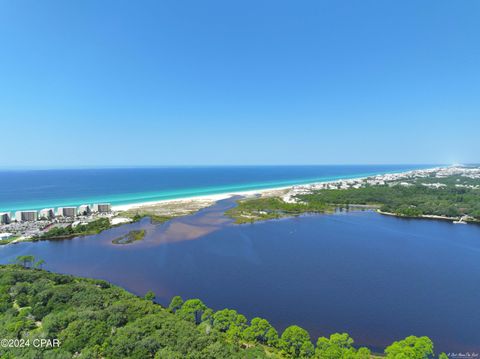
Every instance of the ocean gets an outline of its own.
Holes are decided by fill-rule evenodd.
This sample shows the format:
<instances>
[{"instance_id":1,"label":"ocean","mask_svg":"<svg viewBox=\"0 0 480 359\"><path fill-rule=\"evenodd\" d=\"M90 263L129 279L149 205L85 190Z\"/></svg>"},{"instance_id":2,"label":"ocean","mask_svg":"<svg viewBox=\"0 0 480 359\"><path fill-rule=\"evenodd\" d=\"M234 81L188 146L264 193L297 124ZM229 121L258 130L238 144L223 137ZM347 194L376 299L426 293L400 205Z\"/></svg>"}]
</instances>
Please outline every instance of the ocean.
<instances>
[{"instance_id":1,"label":"ocean","mask_svg":"<svg viewBox=\"0 0 480 359\"><path fill-rule=\"evenodd\" d=\"M262 189L371 175L431 167L426 165L322 165L320 166L227 166L205 167L170 167L79 169L25 170L0 170L0 211L11 211L63 206L77 206L84 203L109 202L116 205L232 192Z\"/></svg>"}]
</instances>

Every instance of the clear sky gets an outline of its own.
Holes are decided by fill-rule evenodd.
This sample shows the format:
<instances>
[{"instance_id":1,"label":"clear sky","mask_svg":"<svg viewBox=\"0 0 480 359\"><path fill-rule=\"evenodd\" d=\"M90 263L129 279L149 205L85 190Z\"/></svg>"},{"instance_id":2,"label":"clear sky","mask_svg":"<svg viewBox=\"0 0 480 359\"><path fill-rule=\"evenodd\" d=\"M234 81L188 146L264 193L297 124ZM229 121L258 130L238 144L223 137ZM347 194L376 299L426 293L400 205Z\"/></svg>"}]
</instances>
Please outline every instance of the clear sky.
<instances>
[{"instance_id":1,"label":"clear sky","mask_svg":"<svg viewBox=\"0 0 480 359\"><path fill-rule=\"evenodd\" d=\"M144 1L92 0L50 1L0 0L0 141L1 146L0 167L25 166L175 165L246 164L460 163L480 162L480 0L425 0L310 0L295 1L267 0L166 0Z\"/></svg>"}]
</instances>

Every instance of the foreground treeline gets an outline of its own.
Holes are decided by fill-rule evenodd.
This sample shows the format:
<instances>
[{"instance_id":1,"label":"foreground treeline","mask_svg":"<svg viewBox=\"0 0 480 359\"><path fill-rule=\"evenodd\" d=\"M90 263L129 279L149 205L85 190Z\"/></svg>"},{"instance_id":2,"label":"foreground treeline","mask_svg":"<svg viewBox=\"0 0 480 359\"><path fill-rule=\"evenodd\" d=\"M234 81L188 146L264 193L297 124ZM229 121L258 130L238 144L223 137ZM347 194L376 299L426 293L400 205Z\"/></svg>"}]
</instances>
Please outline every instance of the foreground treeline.
<instances>
[{"instance_id":1,"label":"foreground treeline","mask_svg":"<svg viewBox=\"0 0 480 359\"><path fill-rule=\"evenodd\" d=\"M181 297L177 296L171 300L168 310L183 319L197 325L202 332L217 331L223 333L228 342L239 344L245 346L254 345L262 345L267 352L271 348L270 354L277 353L279 357L292 358L363 359L371 358L372 354L368 348L364 347L357 348L353 346L354 340L346 333L336 333L326 337L320 337L316 342L316 347L312 342L309 333L304 329L296 325L288 326L280 336L274 327L265 319L257 317L248 322L245 316L232 309L224 309L215 312L198 299L190 299L184 302ZM385 351L386 358L405 359L409 358L416 359L433 358L433 342L427 337L410 336L387 347ZM445 358L446 354L442 353L439 358Z\"/></svg>"},{"instance_id":2,"label":"foreground treeline","mask_svg":"<svg viewBox=\"0 0 480 359\"><path fill-rule=\"evenodd\" d=\"M151 292L144 298L140 298L120 288L103 281L56 274L37 269L28 269L18 265L0 266L0 338L29 340L30 346L17 348L1 345L0 358L168 358L315 358L344 359L370 358L372 353L366 348L354 348L352 339L346 334L334 334L327 338L319 338L314 346L308 332L297 326L288 327L281 335L265 319L254 318L250 321L234 310L226 309L214 312L198 299L191 299L184 302L180 297L174 297L168 309L152 302L154 296ZM433 345L428 337L412 337L391 344L385 351L386 358L402 359L407 358L418 359L433 358ZM33 340L42 338L57 339L62 343L58 348L47 347L37 348L32 346Z\"/></svg>"}]
</instances>

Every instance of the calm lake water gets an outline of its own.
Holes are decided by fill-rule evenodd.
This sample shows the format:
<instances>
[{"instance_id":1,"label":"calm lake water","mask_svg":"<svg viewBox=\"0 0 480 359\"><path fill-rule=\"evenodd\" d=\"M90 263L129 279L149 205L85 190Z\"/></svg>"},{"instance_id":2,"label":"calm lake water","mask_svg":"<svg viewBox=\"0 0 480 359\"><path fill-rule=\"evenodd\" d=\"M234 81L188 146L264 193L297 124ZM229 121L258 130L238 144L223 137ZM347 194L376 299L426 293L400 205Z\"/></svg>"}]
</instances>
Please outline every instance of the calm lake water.
<instances>
[{"instance_id":1,"label":"calm lake water","mask_svg":"<svg viewBox=\"0 0 480 359\"><path fill-rule=\"evenodd\" d=\"M297 324L307 329L315 340L318 336L338 332L349 332L358 344L379 348L408 335L428 335L435 341L437 351L480 351L480 225L455 225L448 222L424 220L408 220L379 215L369 211L306 216L237 226L221 214L235 203L231 198L191 216L176 219L163 225L153 225L147 220L111 229L95 236L67 240L17 244L0 248L0 262L5 263L19 255L31 254L46 261L46 268L52 271L108 280L140 295L152 289L161 304L167 305L172 296L180 295L184 298L199 298L214 309L233 308L251 318L255 316L265 317L280 330L291 324ZM133 229L146 228L147 235L143 241L125 245L115 245L110 242Z\"/></svg>"}]
</instances>

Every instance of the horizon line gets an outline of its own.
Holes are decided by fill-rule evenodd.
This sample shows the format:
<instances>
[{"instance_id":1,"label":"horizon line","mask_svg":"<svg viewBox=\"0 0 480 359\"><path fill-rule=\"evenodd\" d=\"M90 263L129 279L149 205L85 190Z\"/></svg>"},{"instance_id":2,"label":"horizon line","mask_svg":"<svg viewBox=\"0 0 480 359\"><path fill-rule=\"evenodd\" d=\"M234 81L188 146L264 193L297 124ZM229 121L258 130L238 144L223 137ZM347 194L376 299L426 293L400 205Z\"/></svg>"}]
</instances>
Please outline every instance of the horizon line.
<instances>
[{"instance_id":1,"label":"horizon line","mask_svg":"<svg viewBox=\"0 0 480 359\"><path fill-rule=\"evenodd\" d=\"M87 165L57 166L25 165L0 167L0 171L23 170L70 170L93 169L124 169L157 168L198 168L221 167L303 167L326 166L408 166L412 165L417 166L431 166L476 165L479 163L406 163L319 163L293 164L289 163L279 164L167 164L123 165Z\"/></svg>"}]
</instances>

